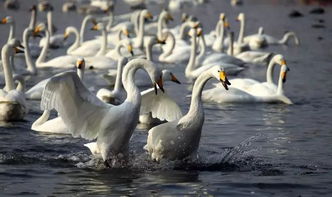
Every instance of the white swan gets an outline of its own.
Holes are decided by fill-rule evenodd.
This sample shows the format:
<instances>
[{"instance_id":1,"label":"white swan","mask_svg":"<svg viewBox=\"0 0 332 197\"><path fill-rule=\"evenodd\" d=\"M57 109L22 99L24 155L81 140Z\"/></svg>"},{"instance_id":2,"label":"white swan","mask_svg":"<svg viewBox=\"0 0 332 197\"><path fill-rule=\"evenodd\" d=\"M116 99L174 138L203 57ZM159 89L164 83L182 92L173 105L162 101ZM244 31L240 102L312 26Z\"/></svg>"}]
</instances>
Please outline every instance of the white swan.
<instances>
[{"instance_id":1,"label":"white swan","mask_svg":"<svg viewBox=\"0 0 332 197\"><path fill-rule=\"evenodd\" d=\"M123 75L125 83L124 87L127 93L127 99L120 105L116 106L105 103L101 101L86 88L81 82L76 73L72 72L65 72L54 77L49 81L44 90L41 106L42 110L50 110L54 108L59 112L66 125L75 137L79 136L91 140L97 138L97 146L105 163L109 165L117 164L118 160L122 161L126 159L128 152L128 147L129 141L138 121L139 109L141 102L141 97L140 92L134 83L134 76L136 71L141 68L145 69L149 73L151 80L162 88L161 77L161 72L149 61L141 59L136 59L129 62L124 68Z\"/></svg>"},{"instance_id":2,"label":"white swan","mask_svg":"<svg viewBox=\"0 0 332 197\"><path fill-rule=\"evenodd\" d=\"M224 13L220 13L218 22L217 23L215 29L211 31L211 32L204 35L204 36L206 43L207 46L214 46L215 43L217 43L217 40L220 35L221 32L219 31L222 31L222 36L224 36L224 26L227 26L227 23L225 23L226 19L225 15Z\"/></svg>"},{"instance_id":3,"label":"white swan","mask_svg":"<svg viewBox=\"0 0 332 197\"><path fill-rule=\"evenodd\" d=\"M217 62L212 63L207 65L203 65L197 68L196 62L197 44L197 36L201 35L197 32L202 30L197 30L196 28L192 28L189 33L191 37L191 54L187 65L185 71L185 75L188 79L193 80L195 80L201 73L210 68L213 66L217 65ZM243 70L243 68L233 64L223 63L223 66L227 73L233 74L237 74L239 72Z\"/></svg>"},{"instance_id":4,"label":"white swan","mask_svg":"<svg viewBox=\"0 0 332 197\"><path fill-rule=\"evenodd\" d=\"M162 159L175 160L180 160L188 157L194 154L198 149L204 118L203 105L201 101L201 95L203 87L210 78L215 78L221 81L226 89L229 84L225 73L220 66L214 66L202 72L195 82L193 87L191 103L188 113L179 119L159 125L150 129L148 134L147 143L144 147L148 152L152 159L158 161Z\"/></svg>"},{"instance_id":5,"label":"white swan","mask_svg":"<svg viewBox=\"0 0 332 197\"><path fill-rule=\"evenodd\" d=\"M275 55L271 60L268 67L267 72L267 82L261 82L251 79L244 78L229 80L232 85L228 93L221 91L219 87L212 88L203 92L203 100L212 102L221 103L248 103L259 102L276 103L280 102L288 104L292 104L292 101L284 95L283 85L286 80L286 75L289 70L284 59L282 55ZM278 86L273 83L273 69L276 64L278 64L281 66L278 83Z\"/></svg>"},{"instance_id":6,"label":"white swan","mask_svg":"<svg viewBox=\"0 0 332 197\"><path fill-rule=\"evenodd\" d=\"M49 119L51 111L49 110L44 110L43 114L36 120L32 123L31 130L48 133L57 134L70 134L70 133L64 122L61 117L57 117L52 119ZM80 58L79 58L76 65L77 67L77 74L81 81L82 80L83 80L85 65L84 59ZM45 86L50 79L51 78L47 79L46 80Z\"/></svg>"},{"instance_id":7,"label":"white swan","mask_svg":"<svg viewBox=\"0 0 332 197\"><path fill-rule=\"evenodd\" d=\"M101 23L96 23L91 29L91 30L100 31L102 35L102 38L100 39L96 39L84 42L85 43L81 43L81 46L74 50L69 53L71 55L75 55L84 57L88 57L98 55L105 55L107 51L107 34L105 26Z\"/></svg>"},{"instance_id":8,"label":"white swan","mask_svg":"<svg viewBox=\"0 0 332 197\"><path fill-rule=\"evenodd\" d=\"M152 19L153 16L152 15L149 11L145 9L140 12L138 23L139 25L138 30L138 34L137 32L136 38L134 38L132 39L134 47L142 50L144 45L144 31L145 19Z\"/></svg>"},{"instance_id":9,"label":"white swan","mask_svg":"<svg viewBox=\"0 0 332 197\"><path fill-rule=\"evenodd\" d=\"M77 59L77 56L73 56L69 55L59 56L50 60L46 61L47 52L49 48L49 41L48 43L50 36L49 31L46 29L45 24L42 23L35 27L34 33L39 33L43 31L45 32L46 43L45 44L43 47L41 52L35 63L37 68L43 68L47 67L58 68L71 68L75 66L75 63Z\"/></svg>"},{"instance_id":10,"label":"white swan","mask_svg":"<svg viewBox=\"0 0 332 197\"><path fill-rule=\"evenodd\" d=\"M3 70L5 79L5 87L2 89L0 89L0 120L5 121L9 121L22 120L28 111L27 105L25 100L24 91L24 80L20 79L19 84L15 90L14 84L15 86L11 68L10 60L10 56L12 56L16 53L21 51L17 47L17 45L10 42L7 44L5 44L1 51L2 61Z\"/></svg>"},{"instance_id":11,"label":"white swan","mask_svg":"<svg viewBox=\"0 0 332 197\"><path fill-rule=\"evenodd\" d=\"M299 45L299 40L294 32L286 32L282 38L280 40L272 36L265 34L264 31L263 27L260 27L257 34L255 34L244 37L244 41L245 43L249 43L250 48L253 49L259 49L265 47L269 45L286 44L291 37L294 38L294 41L296 45Z\"/></svg>"},{"instance_id":12,"label":"white swan","mask_svg":"<svg viewBox=\"0 0 332 197\"><path fill-rule=\"evenodd\" d=\"M99 99L107 103L113 104L114 105L118 105L122 103L123 103L126 98L126 93L124 89L123 90L122 77L122 72L123 68L127 62L127 58L123 57L120 57L119 59L118 57L117 72L114 87L114 88L112 91L108 89L104 88L99 89L96 95Z\"/></svg>"}]
</instances>

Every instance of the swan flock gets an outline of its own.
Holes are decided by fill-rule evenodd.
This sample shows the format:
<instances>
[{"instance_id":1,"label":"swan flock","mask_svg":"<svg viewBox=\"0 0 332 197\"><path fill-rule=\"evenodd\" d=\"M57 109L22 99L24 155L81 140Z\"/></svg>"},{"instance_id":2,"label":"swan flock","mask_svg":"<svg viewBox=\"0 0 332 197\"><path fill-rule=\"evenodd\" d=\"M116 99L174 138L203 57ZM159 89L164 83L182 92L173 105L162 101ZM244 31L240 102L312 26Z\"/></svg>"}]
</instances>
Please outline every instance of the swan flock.
<instances>
[{"instance_id":1,"label":"swan flock","mask_svg":"<svg viewBox=\"0 0 332 197\"><path fill-rule=\"evenodd\" d=\"M84 8L85 17L79 30L72 24L67 24L64 32L56 32L56 19L53 15L57 8L52 7L51 1L30 8L30 22L23 32L16 32L15 16L1 16L0 27L1 31L9 30L8 39L1 49L1 76L4 80L4 85L0 91L0 120L10 122L23 121L29 114L29 100L40 101L40 116L31 125L32 132L40 132L84 138L90 142L85 145L94 156L102 159L106 166L110 167L127 163L130 151L130 140L138 124L149 125L146 138L146 144L143 148L150 159L156 161L189 159L197 156L205 117L203 103L208 102L218 106L227 103L266 103L293 104L292 100L286 96L285 87L287 74L290 70L284 55L267 51L269 45L286 45L291 38L297 46L300 42L295 32L287 32L280 40L266 33L263 27L258 27L258 33L246 35L246 13L239 13L238 18L240 29L236 40L229 20L225 13L219 14L215 28L210 32L206 32L201 22L194 17L184 13L180 23L176 23L170 10L162 10L154 17L148 9L138 9L140 4L131 5L135 11L116 16L110 8L114 3L101 6L92 4ZM182 90L186 84L191 88L191 99L188 112L184 113L178 102L166 92L174 86ZM266 81L259 81L254 78L239 77L237 73L242 73L254 66L266 72ZM46 77L35 84L29 83L30 77L44 76L40 73L47 73ZM92 76L103 81L103 85L92 84L94 80L86 80ZM86 30L98 34L92 39L86 39ZM182 9L172 0L169 9ZM178 80L174 72L176 66L183 77ZM63 48L63 54L56 56L53 52ZM273 70L280 70L276 80ZM48 23L39 22L42 15ZM17 58L23 59L23 64L18 64ZM52 111L58 112L56 117L52 116ZM30 84L30 88L26 90L26 82ZM19 33L22 33L22 43L20 42ZM64 10L71 11L67 4ZM207 85L211 78L212 86Z\"/></svg>"}]
</instances>

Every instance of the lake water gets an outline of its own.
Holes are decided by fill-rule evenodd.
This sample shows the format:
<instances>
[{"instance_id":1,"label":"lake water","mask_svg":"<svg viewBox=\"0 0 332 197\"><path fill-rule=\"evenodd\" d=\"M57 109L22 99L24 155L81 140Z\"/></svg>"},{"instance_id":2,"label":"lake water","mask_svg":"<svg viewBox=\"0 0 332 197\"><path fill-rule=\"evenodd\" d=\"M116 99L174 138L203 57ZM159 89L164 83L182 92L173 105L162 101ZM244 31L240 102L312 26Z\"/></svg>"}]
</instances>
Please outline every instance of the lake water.
<instances>
[{"instance_id":1,"label":"lake water","mask_svg":"<svg viewBox=\"0 0 332 197\"><path fill-rule=\"evenodd\" d=\"M234 8L229 5L229 1L210 0L208 4L197 7L186 6L184 10L197 16L203 23L205 32L209 32L217 22L220 12L225 12L234 30L238 31L239 24L234 20L239 12L247 13L247 35L256 32L259 26L263 26L266 33L279 38L287 30L295 31L300 39L301 44L298 48L291 43L289 47L283 46L270 47L264 50L284 54L290 69L285 87L285 94L294 101L294 105L276 104L231 104L225 105L205 104L205 122L200 143L199 156L195 161L184 162L178 161L174 162L164 161L157 163L150 160L143 149L147 135L146 129L136 129L130 143L130 159L128 167L119 169L106 169L100 161L93 159L88 150L82 146L87 141L67 136L42 134L30 130L32 122L41 114L38 101L29 101L30 111L24 121L3 125L0 129L0 196L84 196L89 195L108 196L129 195L152 196L166 195L177 196L191 195L198 196L330 196L332 192L332 79L332 39L332 8L328 5L324 7L325 13L321 15L308 14L318 4L304 5L297 1L252 0L244 1L244 5ZM182 83L181 85L167 84L166 88L181 106L183 112L187 112L190 102L188 85L183 74L184 65L177 65L171 68ZM15 17L17 26L16 34L21 36L23 29L29 22L27 10L34 1L24 1L19 11L9 11L0 6L0 16L11 15ZM61 33L67 25L79 26L83 17L74 13L64 14L60 12L62 1L57 1L55 8L55 23ZM265 67L250 67L239 76L250 77L262 80L265 78ZM7 40L8 31L7 27L0 25L0 46ZM297 18L289 18L288 14L293 10L299 10L304 16ZM44 74L28 82L29 86L49 74ZM116 13L130 11L122 3ZM54 56L64 54L64 50L57 50L50 52ZM151 4L151 10L156 13L160 10L160 6ZM324 28L312 28L313 24L322 24ZM175 14L175 21L179 21L179 14ZM93 72L89 71L87 76L94 76ZM87 84L92 84L94 80L88 80ZM89 38L94 37L90 31Z\"/></svg>"}]
</instances>

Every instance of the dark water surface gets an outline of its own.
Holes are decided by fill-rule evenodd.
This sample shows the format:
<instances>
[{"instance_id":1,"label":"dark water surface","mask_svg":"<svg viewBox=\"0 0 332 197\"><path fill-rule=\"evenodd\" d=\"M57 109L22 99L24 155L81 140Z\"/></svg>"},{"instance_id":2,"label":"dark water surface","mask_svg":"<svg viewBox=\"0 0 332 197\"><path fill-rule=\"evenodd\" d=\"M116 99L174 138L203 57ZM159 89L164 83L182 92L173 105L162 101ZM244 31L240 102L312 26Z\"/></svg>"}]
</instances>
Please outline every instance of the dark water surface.
<instances>
[{"instance_id":1,"label":"dark water surface","mask_svg":"<svg viewBox=\"0 0 332 197\"><path fill-rule=\"evenodd\" d=\"M227 1L211 0L209 4L198 7L185 7L185 11L196 15L204 23L205 32L210 32L218 19L220 12L225 12L234 30L238 31L238 23L234 21L237 14L244 11L247 15L247 35L256 32L259 26L263 26L267 34L279 37L287 30L294 30L300 39L301 46L286 46L270 47L265 50L283 53L291 70L285 88L285 94L294 101L295 105L275 104L217 105L205 104L205 121L197 160L188 162L173 162L165 161L157 163L151 161L142 149L146 142L146 129L136 129L130 143L131 153L129 167L122 169L105 169L100 161L94 160L87 149L82 146L85 140L64 136L42 134L30 130L31 123L40 115L39 102L28 101L31 109L24 122L18 122L0 127L0 196L71 196L94 195L104 196L115 195L155 195L244 196L330 196L332 192L332 79L332 48L332 20L331 7L324 7L325 15L313 15L308 13L318 4L308 5L299 4L300 1L245 0L242 7L232 8ZM180 104L184 112L188 109L189 101L186 95L190 94L183 72L184 64L171 68L183 83L182 85L167 85L166 89ZM27 9L33 1L25 1L18 12L8 11L0 6L0 16L13 15L17 21L17 35L21 35L24 28L29 22ZM67 25L79 26L83 17L73 13L64 14L56 11L55 23L61 33ZM253 77L261 80L265 79L265 69L257 67L246 70L240 76ZM0 26L0 46L7 40L8 30L5 26ZM293 10L299 10L304 16L299 18L289 18L288 14ZM48 76L46 71L43 75L28 82L29 87L39 79ZM50 52L53 56L64 54L64 49ZM120 5L116 13L128 11L127 7ZM156 14L160 6L152 5L151 10ZM313 28L312 25L321 23L325 28ZM60 1L56 1L55 10L60 10ZM94 76L93 72L89 71L88 76ZM92 79L86 83L94 84ZM89 32L91 39L93 34Z\"/></svg>"}]
</instances>

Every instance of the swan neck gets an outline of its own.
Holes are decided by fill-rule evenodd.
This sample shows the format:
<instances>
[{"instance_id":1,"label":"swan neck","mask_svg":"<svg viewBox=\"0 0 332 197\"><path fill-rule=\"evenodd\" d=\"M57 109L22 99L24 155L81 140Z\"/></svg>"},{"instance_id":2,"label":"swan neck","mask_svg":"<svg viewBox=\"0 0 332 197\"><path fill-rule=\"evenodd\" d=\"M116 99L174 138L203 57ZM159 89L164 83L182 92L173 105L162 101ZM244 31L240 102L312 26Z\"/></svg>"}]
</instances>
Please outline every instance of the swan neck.
<instances>
[{"instance_id":1,"label":"swan neck","mask_svg":"<svg viewBox=\"0 0 332 197\"><path fill-rule=\"evenodd\" d=\"M10 61L9 52L11 45L10 47L7 43L2 49L1 54L3 69L4 76L5 80L5 85L4 89L7 91L9 91L15 89L14 84L12 73L12 71Z\"/></svg>"},{"instance_id":2,"label":"swan neck","mask_svg":"<svg viewBox=\"0 0 332 197\"><path fill-rule=\"evenodd\" d=\"M53 36L53 31L54 33L53 26L52 15L52 11L48 11L47 14L47 20L48 26L48 30L50 34L50 36Z\"/></svg>"},{"instance_id":3,"label":"swan neck","mask_svg":"<svg viewBox=\"0 0 332 197\"><path fill-rule=\"evenodd\" d=\"M146 56L147 60L152 61L153 61L152 58L152 49L153 45L152 42L148 42L146 48Z\"/></svg>"},{"instance_id":4,"label":"swan neck","mask_svg":"<svg viewBox=\"0 0 332 197\"><path fill-rule=\"evenodd\" d=\"M67 50L67 54L70 54L73 50L77 49L80 45L80 36L78 31L75 27L72 27L71 31L70 29L70 33L73 33L75 37L75 41L74 42Z\"/></svg>"},{"instance_id":5,"label":"swan neck","mask_svg":"<svg viewBox=\"0 0 332 197\"><path fill-rule=\"evenodd\" d=\"M202 93L202 91L206 83L211 77L208 73L205 72L199 76L196 80L193 87L191 101L190 107L188 113L181 119L186 119L187 121L194 120L200 120L204 121L204 112L203 105L201 97Z\"/></svg>"},{"instance_id":6,"label":"swan neck","mask_svg":"<svg viewBox=\"0 0 332 197\"><path fill-rule=\"evenodd\" d=\"M224 37L225 31L223 21L220 20L218 23L220 24L218 30L217 38L214 46L213 47L214 50L218 52L224 52L224 45L223 47Z\"/></svg>"},{"instance_id":7,"label":"swan neck","mask_svg":"<svg viewBox=\"0 0 332 197\"><path fill-rule=\"evenodd\" d=\"M15 79L15 80L18 84L16 88L16 90L24 93L25 91L26 84L24 78L23 77L19 77Z\"/></svg>"},{"instance_id":8,"label":"swan neck","mask_svg":"<svg viewBox=\"0 0 332 197\"><path fill-rule=\"evenodd\" d=\"M30 28L26 28L23 34L23 43L25 44L24 49L25 60L27 65L27 69L30 73L34 75L37 74L37 70L35 64L32 59L30 51L29 43L30 31L31 30Z\"/></svg>"},{"instance_id":9,"label":"swan neck","mask_svg":"<svg viewBox=\"0 0 332 197\"><path fill-rule=\"evenodd\" d=\"M15 23L13 20L12 23L10 25L10 29L8 38L7 43L8 43L13 39L15 38Z\"/></svg>"},{"instance_id":10,"label":"swan neck","mask_svg":"<svg viewBox=\"0 0 332 197\"><path fill-rule=\"evenodd\" d=\"M101 47L96 56L101 56L106 54L107 48L107 33L105 28L104 27L101 31L102 35Z\"/></svg>"},{"instance_id":11,"label":"swan neck","mask_svg":"<svg viewBox=\"0 0 332 197\"><path fill-rule=\"evenodd\" d=\"M194 70L196 57L197 43L196 35L196 31L195 29L194 34L191 39L191 52L188 64L187 65L185 72L186 76L190 75L190 73Z\"/></svg>"},{"instance_id":12,"label":"swan neck","mask_svg":"<svg viewBox=\"0 0 332 197\"><path fill-rule=\"evenodd\" d=\"M240 22L240 30L238 39L237 43L239 44L243 43L244 36L245 26L245 20L243 17Z\"/></svg>"},{"instance_id":13,"label":"swan neck","mask_svg":"<svg viewBox=\"0 0 332 197\"><path fill-rule=\"evenodd\" d=\"M159 20L158 18L157 31L157 38L161 40L163 40L163 38L164 38L162 34L163 26L164 23L166 19L166 17L165 19L166 15L163 11L160 15Z\"/></svg>"},{"instance_id":14,"label":"swan neck","mask_svg":"<svg viewBox=\"0 0 332 197\"><path fill-rule=\"evenodd\" d=\"M84 41L84 36L87 23L93 18L91 17L93 16L89 15L87 16L83 19L82 24L80 30L80 43L81 45Z\"/></svg>"},{"instance_id":15,"label":"swan neck","mask_svg":"<svg viewBox=\"0 0 332 197\"><path fill-rule=\"evenodd\" d=\"M180 29L179 38L182 39L184 38L185 33L185 29L188 27L190 27L190 22L188 21L183 23L182 22Z\"/></svg>"},{"instance_id":16,"label":"swan neck","mask_svg":"<svg viewBox=\"0 0 332 197\"><path fill-rule=\"evenodd\" d=\"M77 74L81 81L83 82L84 78L85 69L83 68L79 69L77 69Z\"/></svg>"},{"instance_id":17,"label":"swan neck","mask_svg":"<svg viewBox=\"0 0 332 197\"><path fill-rule=\"evenodd\" d=\"M274 68L276 64L276 62L274 58L273 57L270 61L270 62L267 69L266 75L266 79L268 83L273 84L274 84L273 79Z\"/></svg>"},{"instance_id":18,"label":"swan neck","mask_svg":"<svg viewBox=\"0 0 332 197\"><path fill-rule=\"evenodd\" d=\"M170 44L168 50L166 50L160 55L160 59L163 59L172 54L173 51L175 47L176 42L173 33L172 33L168 31L166 35L166 40L169 40L170 42Z\"/></svg>"},{"instance_id":19,"label":"swan neck","mask_svg":"<svg viewBox=\"0 0 332 197\"><path fill-rule=\"evenodd\" d=\"M42 115L33 123L31 129L36 129L37 126L41 126L43 124L49 119L50 113L52 111L48 110L44 110Z\"/></svg>"},{"instance_id":20,"label":"swan neck","mask_svg":"<svg viewBox=\"0 0 332 197\"><path fill-rule=\"evenodd\" d=\"M107 22L106 28L109 32L110 31L112 27L114 19L113 13L111 11L108 18L108 24Z\"/></svg>"},{"instance_id":21,"label":"swan neck","mask_svg":"<svg viewBox=\"0 0 332 197\"><path fill-rule=\"evenodd\" d=\"M32 10L31 12L31 16L29 25L30 26L28 27L33 29L35 27L36 23L36 19L37 11L36 10Z\"/></svg>"},{"instance_id":22,"label":"swan neck","mask_svg":"<svg viewBox=\"0 0 332 197\"><path fill-rule=\"evenodd\" d=\"M116 80L115 83L114 87L114 91L120 91L120 90L122 87L122 73L125 60L126 59L122 57L118 59L117 72Z\"/></svg>"},{"instance_id":23,"label":"swan neck","mask_svg":"<svg viewBox=\"0 0 332 197\"><path fill-rule=\"evenodd\" d=\"M137 38L137 46L138 48L142 48L143 47L144 33L144 16L142 15L140 15L139 20L139 26Z\"/></svg>"},{"instance_id":24,"label":"swan neck","mask_svg":"<svg viewBox=\"0 0 332 197\"><path fill-rule=\"evenodd\" d=\"M286 67L284 66L286 65L282 65L280 71L278 82L277 93L278 95L282 95L284 94L283 87L284 81L283 83L282 76L282 70L287 70L282 68Z\"/></svg>"},{"instance_id":25,"label":"swan neck","mask_svg":"<svg viewBox=\"0 0 332 197\"><path fill-rule=\"evenodd\" d=\"M127 97L125 101L130 102L140 105L141 101L141 97L140 92L138 88L135 84L134 80L135 74L138 69L141 69L148 70L148 65L153 66L145 60L141 59L137 59L137 61L132 61L128 63L127 64L124 68L123 73L122 80L124 88L127 93Z\"/></svg>"},{"instance_id":26,"label":"swan neck","mask_svg":"<svg viewBox=\"0 0 332 197\"><path fill-rule=\"evenodd\" d=\"M200 45L199 49L199 53L196 59L197 60L199 60L196 62L200 62L198 61L205 55L206 49L206 44L204 35L201 35L200 39L199 37L199 47Z\"/></svg>"},{"instance_id":27,"label":"swan neck","mask_svg":"<svg viewBox=\"0 0 332 197\"><path fill-rule=\"evenodd\" d=\"M46 41L44 46L43 47L41 52L39 56L36 61L36 65L38 66L40 64L45 62L47 54L47 52L49 48L50 33L49 32L46 28L45 30L45 41Z\"/></svg>"}]
</instances>

